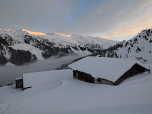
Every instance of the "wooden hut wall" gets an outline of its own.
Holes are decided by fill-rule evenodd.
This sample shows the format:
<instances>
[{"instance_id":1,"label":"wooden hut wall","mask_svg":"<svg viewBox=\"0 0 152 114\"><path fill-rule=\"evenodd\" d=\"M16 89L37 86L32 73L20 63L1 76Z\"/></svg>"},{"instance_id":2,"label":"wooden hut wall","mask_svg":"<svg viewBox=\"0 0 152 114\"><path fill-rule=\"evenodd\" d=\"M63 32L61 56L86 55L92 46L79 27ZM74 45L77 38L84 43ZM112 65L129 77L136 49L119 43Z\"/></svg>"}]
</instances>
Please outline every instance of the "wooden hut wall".
<instances>
[{"instance_id":1,"label":"wooden hut wall","mask_svg":"<svg viewBox=\"0 0 152 114\"><path fill-rule=\"evenodd\" d=\"M79 72L76 72L76 78L79 78Z\"/></svg>"},{"instance_id":2,"label":"wooden hut wall","mask_svg":"<svg viewBox=\"0 0 152 114\"><path fill-rule=\"evenodd\" d=\"M145 72L147 70L141 66L137 64L136 64L132 67L131 72L132 70L132 75L133 75Z\"/></svg>"},{"instance_id":3,"label":"wooden hut wall","mask_svg":"<svg viewBox=\"0 0 152 114\"><path fill-rule=\"evenodd\" d=\"M134 65L127 71L116 81L115 80L114 85L118 85L119 84L126 79L133 76L138 74L141 73L146 72L144 71L148 71L150 70L146 69L143 67L137 64Z\"/></svg>"},{"instance_id":4,"label":"wooden hut wall","mask_svg":"<svg viewBox=\"0 0 152 114\"><path fill-rule=\"evenodd\" d=\"M94 83L94 78L90 75L83 72L77 71L73 71L73 77L74 77L80 80L92 83Z\"/></svg>"},{"instance_id":5,"label":"wooden hut wall","mask_svg":"<svg viewBox=\"0 0 152 114\"><path fill-rule=\"evenodd\" d=\"M119 78L118 80L114 82L114 85L118 85L119 84L126 79L130 77L131 77L131 73L130 75L128 72L126 73Z\"/></svg>"},{"instance_id":6,"label":"wooden hut wall","mask_svg":"<svg viewBox=\"0 0 152 114\"><path fill-rule=\"evenodd\" d=\"M94 83L94 79L91 75L87 74L86 75L86 82Z\"/></svg>"}]
</instances>

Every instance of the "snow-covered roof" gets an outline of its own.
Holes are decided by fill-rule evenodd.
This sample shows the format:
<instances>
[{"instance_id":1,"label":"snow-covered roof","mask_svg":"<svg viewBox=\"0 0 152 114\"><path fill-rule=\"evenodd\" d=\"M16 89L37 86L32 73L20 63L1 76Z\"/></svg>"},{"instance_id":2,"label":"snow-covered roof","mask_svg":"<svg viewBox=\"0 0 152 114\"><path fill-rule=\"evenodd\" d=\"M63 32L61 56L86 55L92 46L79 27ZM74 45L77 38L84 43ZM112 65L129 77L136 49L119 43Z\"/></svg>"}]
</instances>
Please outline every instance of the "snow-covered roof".
<instances>
[{"instance_id":1,"label":"snow-covered roof","mask_svg":"<svg viewBox=\"0 0 152 114\"><path fill-rule=\"evenodd\" d=\"M17 80L24 79L21 77L19 77L14 80Z\"/></svg>"},{"instance_id":2,"label":"snow-covered roof","mask_svg":"<svg viewBox=\"0 0 152 114\"><path fill-rule=\"evenodd\" d=\"M119 78L127 71L136 63L141 64L139 65L143 66L142 64L135 60L127 59L114 58L100 57L87 57L85 58L80 60L76 62L69 65L69 67L73 69L74 70L76 70L87 73L91 75L96 78L100 78L107 79L107 80L115 82L118 78Z\"/></svg>"},{"instance_id":3,"label":"snow-covered roof","mask_svg":"<svg viewBox=\"0 0 152 114\"><path fill-rule=\"evenodd\" d=\"M24 88L29 87L31 87L35 85L44 83L52 81L56 81L56 80L64 78L63 79L67 78L65 77L70 77L72 75L72 71L68 69L64 70L55 70L47 71L39 72L31 73L23 74L23 86Z\"/></svg>"}]
</instances>

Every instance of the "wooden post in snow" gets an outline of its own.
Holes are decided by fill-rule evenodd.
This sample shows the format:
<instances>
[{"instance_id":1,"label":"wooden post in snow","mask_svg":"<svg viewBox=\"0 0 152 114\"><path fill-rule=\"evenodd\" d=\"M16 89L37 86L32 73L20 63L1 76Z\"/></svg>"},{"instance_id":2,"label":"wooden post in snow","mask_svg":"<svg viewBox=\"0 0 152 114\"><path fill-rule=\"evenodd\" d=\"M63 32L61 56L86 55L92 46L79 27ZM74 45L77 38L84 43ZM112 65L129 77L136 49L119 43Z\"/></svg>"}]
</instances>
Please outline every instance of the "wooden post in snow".
<instances>
[{"instance_id":1,"label":"wooden post in snow","mask_svg":"<svg viewBox=\"0 0 152 114\"><path fill-rule=\"evenodd\" d=\"M149 66L149 75L150 73L150 64Z\"/></svg>"}]
</instances>

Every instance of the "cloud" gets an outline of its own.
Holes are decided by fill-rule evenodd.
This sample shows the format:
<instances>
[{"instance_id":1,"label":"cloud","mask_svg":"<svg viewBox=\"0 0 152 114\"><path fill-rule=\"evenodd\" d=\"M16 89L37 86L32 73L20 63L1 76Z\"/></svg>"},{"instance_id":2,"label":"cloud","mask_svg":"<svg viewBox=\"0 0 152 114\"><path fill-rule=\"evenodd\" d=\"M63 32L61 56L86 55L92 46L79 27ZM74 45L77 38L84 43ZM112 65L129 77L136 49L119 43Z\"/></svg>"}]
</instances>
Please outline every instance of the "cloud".
<instances>
[{"instance_id":1,"label":"cloud","mask_svg":"<svg viewBox=\"0 0 152 114\"><path fill-rule=\"evenodd\" d=\"M102 34L106 34L101 36L104 37L110 37L115 36L128 35L133 34L139 32L143 29L151 28L152 27L151 22L152 1L150 1L144 0L146 1L141 0L137 2L133 0L131 2L129 1L123 1L121 0L121 2L117 0L117 1L110 2L106 2L102 5L103 4L99 4L99 6L96 6L96 8L87 14L82 18L80 29L81 30L86 34L97 34L95 35Z\"/></svg>"},{"instance_id":2,"label":"cloud","mask_svg":"<svg viewBox=\"0 0 152 114\"><path fill-rule=\"evenodd\" d=\"M6 25L7 29L9 27L12 29L18 29L24 28L29 30L36 31L40 28L42 28L44 31L49 29L53 31L53 32L57 31L58 28L62 27L66 18L71 11L72 7L75 8L73 7L74 2L71 2L66 0L62 1L58 0L45 0L41 1L33 0L17 0L9 1L11 0L0 1L0 15L1 22L2 22L0 26L5 27Z\"/></svg>"},{"instance_id":3,"label":"cloud","mask_svg":"<svg viewBox=\"0 0 152 114\"><path fill-rule=\"evenodd\" d=\"M147 19L144 19L138 20L134 22L129 22L119 23L117 27L105 34L99 35L93 35L91 36L105 38L114 37L119 36L117 37L121 36L125 36L130 35L141 32L142 30L151 28L152 26L152 15L151 18Z\"/></svg>"},{"instance_id":4,"label":"cloud","mask_svg":"<svg viewBox=\"0 0 152 114\"><path fill-rule=\"evenodd\" d=\"M87 53L73 53L75 54L70 54L66 56L64 56L60 58L57 57L59 56L54 56L49 58L45 60L38 61L34 63L30 64L28 64L21 66L12 66L8 65L4 66L0 66L0 85L6 85L12 81L13 81L18 77L22 77L23 75L23 74L27 73L36 72L45 71L49 71L54 69L59 68L64 64L68 64L74 60L81 57L88 55Z\"/></svg>"},{"instance_id":5,"label":"cloud","mask_svg":"<svg viewBox=\"0 0 152 114\"><path fill-rule=\"evenodd\" d=\"M46 33L50 33L55 32L63 34L73 34L92 35L104 37L108 37L126 35L135 34L133 33L139 32L143 29L152 28L151 21L152 1L150 0L93 0L45 0L41 1L33 0L15 0L11 1L9 0L5 0L0 2L0 21L1 19L0 27L15 29L20 29L22 28L33 31L38 31Z\"/></svg>"}]
</instances>

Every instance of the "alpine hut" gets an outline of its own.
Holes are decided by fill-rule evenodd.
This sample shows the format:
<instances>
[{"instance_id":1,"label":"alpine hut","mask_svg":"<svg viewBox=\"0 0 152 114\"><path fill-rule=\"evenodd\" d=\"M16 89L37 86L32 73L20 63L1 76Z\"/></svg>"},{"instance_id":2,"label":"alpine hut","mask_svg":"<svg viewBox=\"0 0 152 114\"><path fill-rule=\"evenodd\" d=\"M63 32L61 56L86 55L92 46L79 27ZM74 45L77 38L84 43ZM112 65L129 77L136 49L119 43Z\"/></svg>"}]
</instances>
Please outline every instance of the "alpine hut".
<instances>
[{"instance_id":1,"label":"alpine hut","mask_svg":"<svg viewBox=\"0 0 152 114\"><path fill-rule=\"evenodd\" d=\"M73 77L74 77L81 80L92 83L98 83L112 85L117 85L126 79L133 76L146 71L149 71L149 69L145 68L141 63L135 60L127 59L114 58L100 57L87 57L69 65L70 66L67 66L73 70Z\"/></svg>"}]
</instances>

